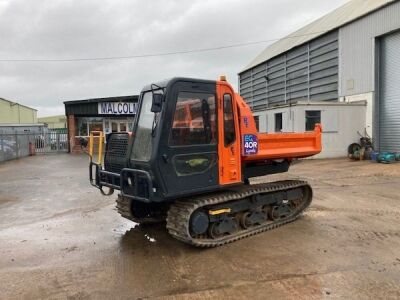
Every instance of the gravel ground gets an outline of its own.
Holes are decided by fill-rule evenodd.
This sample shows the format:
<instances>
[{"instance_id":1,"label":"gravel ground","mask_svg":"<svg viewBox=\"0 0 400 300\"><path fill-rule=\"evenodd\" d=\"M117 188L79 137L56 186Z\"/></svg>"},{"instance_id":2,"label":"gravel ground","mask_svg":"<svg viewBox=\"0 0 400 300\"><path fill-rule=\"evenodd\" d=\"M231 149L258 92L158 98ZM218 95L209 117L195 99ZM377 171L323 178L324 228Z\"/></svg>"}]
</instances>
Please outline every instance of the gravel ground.
<instances>
[{"instance_id":1,"label":"gravel ground","mask_svg":"<svg viewBox=\"0 0 400 300\"><path fill-rule=\"evenodd\" d=\"M209 298L244 299L400 299L400 164L378 164L370 162L352 162L345 159L323 160L310 160L294 165L287 174L262 178L257 181L287 178L308 180L314 188L314 199L312 205L299 220L280 228L218 248L205 250L193 248L171 238L162 226L141 227L120 217L114 209L115 196L104 197L88 183L87 157L64 154L32 157L0 164L0 299L126 299L149 298L182 299L205 299Z\"/></svg>"}]
</instances>

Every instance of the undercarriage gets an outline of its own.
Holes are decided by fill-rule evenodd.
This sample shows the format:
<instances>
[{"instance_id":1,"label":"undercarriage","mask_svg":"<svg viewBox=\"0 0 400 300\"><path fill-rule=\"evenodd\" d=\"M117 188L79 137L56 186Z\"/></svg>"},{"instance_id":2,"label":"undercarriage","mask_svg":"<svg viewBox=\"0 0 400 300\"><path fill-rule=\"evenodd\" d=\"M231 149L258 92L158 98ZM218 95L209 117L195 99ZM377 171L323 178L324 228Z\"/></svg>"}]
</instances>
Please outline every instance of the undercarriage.
<instances>
[{"instance_id":1,"label":"undercarriage","mask_svg":"<svg viewBox=\"0 0 400 300\"><path fill-rule=\"evenodd\" d=\"M166 221L166 227L170 235L179 240L197 247L214 247L219 246L284 225L297 219L310 204L312 199L312 189L305 181L289 180L269 183L236 186L223 191L178 200L167 206L144 204L140 205L135 201L119 196L117 202L118 212L124 217L137 223L146 224Z\"/></svg>"}]
</instances>

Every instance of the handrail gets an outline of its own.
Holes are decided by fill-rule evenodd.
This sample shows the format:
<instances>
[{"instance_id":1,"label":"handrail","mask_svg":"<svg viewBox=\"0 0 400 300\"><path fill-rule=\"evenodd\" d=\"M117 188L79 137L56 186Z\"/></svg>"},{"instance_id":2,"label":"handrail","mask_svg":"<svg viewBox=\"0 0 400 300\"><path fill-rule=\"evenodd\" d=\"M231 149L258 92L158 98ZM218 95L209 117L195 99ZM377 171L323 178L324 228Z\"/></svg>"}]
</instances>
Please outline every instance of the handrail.
<instances>
[{"instance_id":1,"label":"handrail","mask_svg":"<svg viewBox=\"0 0 400 300\"><path fill-rule=\"evenodd\" d=\"M104 135L103 131L91 131L89 137L89 155L92 160L93 154L94 142L94 138L96 137L96 138L98 137L99 142L98 153L98 159L97 163L101 165L102 159L103 145ZM98 134L97 136L93 136L95 135L93 134Z\"/></svg>"}]
</instances>

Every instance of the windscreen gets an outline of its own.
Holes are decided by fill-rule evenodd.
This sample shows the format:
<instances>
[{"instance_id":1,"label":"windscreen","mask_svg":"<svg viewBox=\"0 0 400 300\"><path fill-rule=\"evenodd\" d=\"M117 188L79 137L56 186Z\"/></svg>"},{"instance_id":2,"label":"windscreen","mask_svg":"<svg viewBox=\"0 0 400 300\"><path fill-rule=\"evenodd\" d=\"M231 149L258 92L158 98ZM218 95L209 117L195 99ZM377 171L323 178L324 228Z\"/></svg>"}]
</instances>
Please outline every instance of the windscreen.
<instances>
[{"instance_id":1,"label":"windscreen","mask_svg":"<svg viewBox=\"0 0 400 300\"><path fill-rule=\"evenodd\" d=\"M151 112L152 100L152 92L146 92L142 98L140 112L138 118L139 118L137 127L134 133L134 142L131 157L133 160L148 161L150 158L152 150L152 131L155 113Z\"/></svg>"}]
</instances>

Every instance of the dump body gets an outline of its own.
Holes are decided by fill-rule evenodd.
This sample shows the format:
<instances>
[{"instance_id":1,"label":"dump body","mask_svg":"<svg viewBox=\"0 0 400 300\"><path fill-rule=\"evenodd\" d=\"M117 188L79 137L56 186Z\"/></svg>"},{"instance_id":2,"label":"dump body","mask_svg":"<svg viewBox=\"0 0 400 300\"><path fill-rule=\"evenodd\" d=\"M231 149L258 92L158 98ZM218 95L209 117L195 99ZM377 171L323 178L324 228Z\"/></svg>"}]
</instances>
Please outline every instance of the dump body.
<instances>
[{"instance_id":1,"label":"dump body","mask_svg":"<svg viewBox=\"0 0 400 300\"><path fill-rule=\"evenodd\" d=\"M253 115L249 107L239 94L235 94L235 99L241 121L240 124L240 128L242 143L242 158L243 162L250 162L261 161L271 159L288 159L303 158L315 155L321 152L321 135L322 129L320 124L317 124L314 131L299 133L259 133L256 127ZM257 148L255 153L246 154L245 139L246 135L253 135L257 144Z\"/></svg>"},{"instance_id":2,"label":"dump body","mask_svg":"<svg viewBox=\"0 0 400 300\"><path fill-rule=\"evenodd\" d=\"M266 134L261 133L257 134L259 147L257 155L244 156L242 158L244 162L271 159L283 159L304 158L318 154L321 150L321 126L317 125L314 130L315 131L304 133L278 133Z\"/></svg>"}]
</instances>

